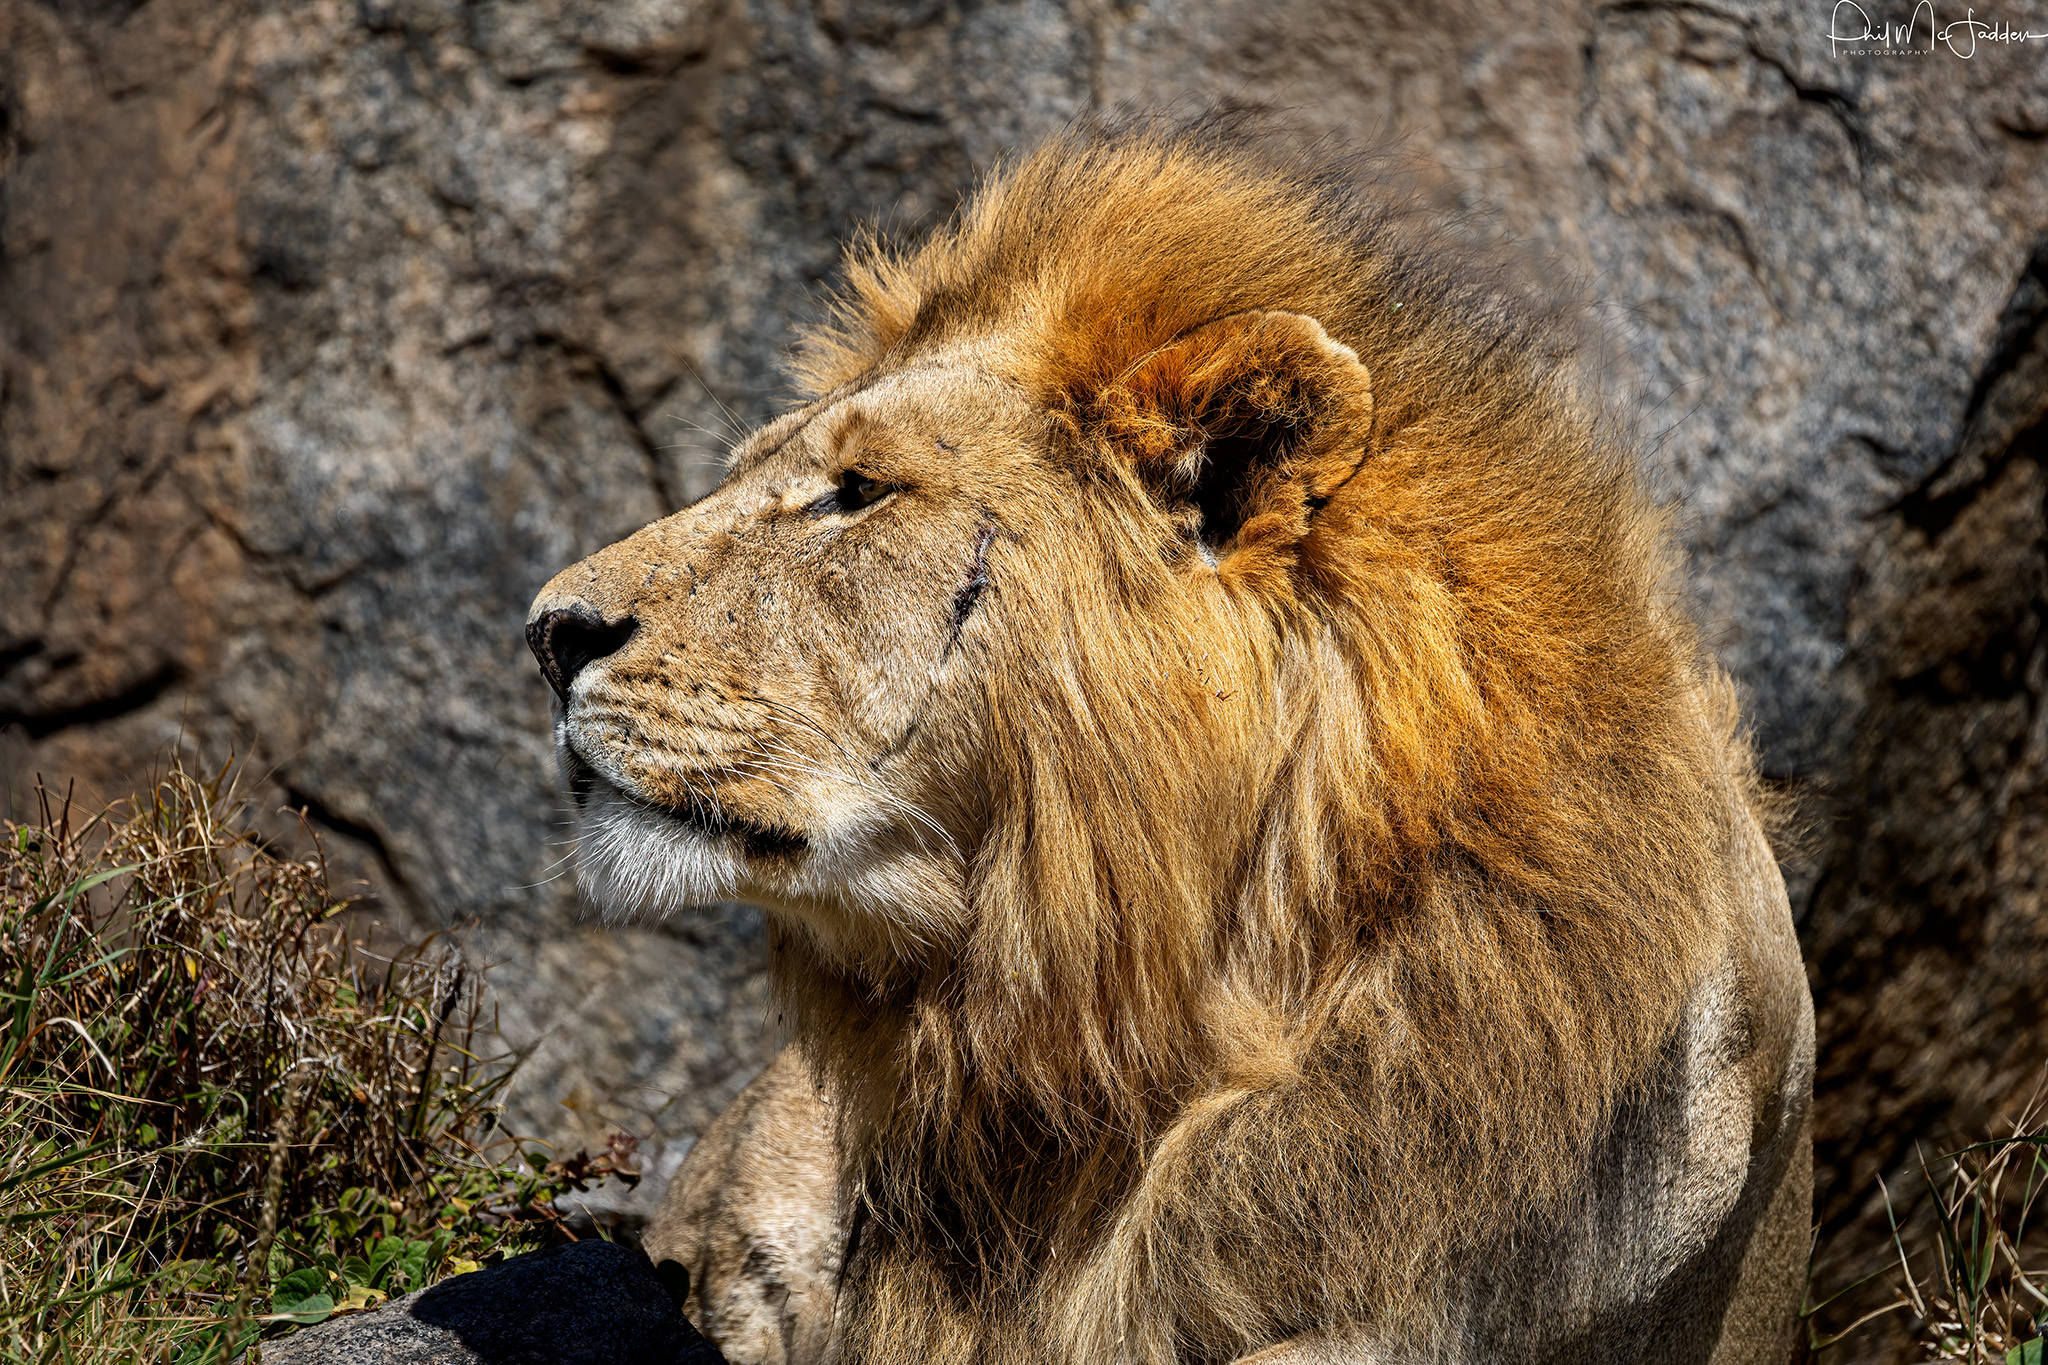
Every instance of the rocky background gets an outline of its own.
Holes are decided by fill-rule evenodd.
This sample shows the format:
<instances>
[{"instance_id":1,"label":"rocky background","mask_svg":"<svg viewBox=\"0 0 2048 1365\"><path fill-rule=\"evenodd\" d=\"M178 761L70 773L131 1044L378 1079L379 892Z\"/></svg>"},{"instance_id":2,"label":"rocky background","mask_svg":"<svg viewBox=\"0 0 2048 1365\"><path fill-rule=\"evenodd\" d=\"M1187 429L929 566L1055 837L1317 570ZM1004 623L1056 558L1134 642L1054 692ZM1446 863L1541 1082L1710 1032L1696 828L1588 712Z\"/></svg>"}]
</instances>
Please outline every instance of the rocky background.
<instances>
[{"instance_id":1,"label":"rocky background","mask_svg":"<svg viewBox=\"0 0 2048 1365\"><path fill-rule=\"evenodd\" d=\"M587 924L564 877L545 690L520 640L526 602L557 568L708 490L729 432L776 409L789 322L809 316L854 225L930 226L979 169L1084 111L1235 96L1274 101L1315 133L1396 146L1430 195L1606 302L1621 383L1641 404L1656 474L1681 506L1703 620L1745 691L1768 773L1803 798L1806 852L1787 863L1820 1011L1819 1170L1823 1236L1852 1263L1875 1225L1875 1177L2015 1111L2048 1063L2048 641L2041 632L2048 567L2048 41L1901 53L1829 41L1833 4L1294 4L1113 0L0 0L0 802L18 814L37 776L116 796L173 745L206 762L241 754L261 813L289 838L300 809L394 934L476 923L508 1038L526 1055L515 1112L528 1129L597 1147L610 1129L685 1139L725 1103L772 1047L758 917L734 906L662 925ZM1977 16L2048 30L2041 7Z\"/></svg>"}]
</instances>

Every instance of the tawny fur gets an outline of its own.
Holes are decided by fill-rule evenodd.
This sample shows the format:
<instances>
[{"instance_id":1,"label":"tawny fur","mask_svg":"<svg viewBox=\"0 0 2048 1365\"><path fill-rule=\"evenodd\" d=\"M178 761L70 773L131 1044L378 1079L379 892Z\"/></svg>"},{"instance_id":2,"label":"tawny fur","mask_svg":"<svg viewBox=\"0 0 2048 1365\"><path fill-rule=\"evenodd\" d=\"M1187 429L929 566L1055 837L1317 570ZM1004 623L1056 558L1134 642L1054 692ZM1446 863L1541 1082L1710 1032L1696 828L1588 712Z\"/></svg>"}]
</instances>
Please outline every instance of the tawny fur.
<instances>
[{"instance_id":1,"label":"tawny fur","mask_svg":"<svg viewBox=\"0 0 2048 1365\"><path fill-rule=\"evenodd\" d=\"M808 406L739 451L731 479L763 478L794 436L884 377L955 365L993 376L1037 414L1026 453L986 474L985 598L934 676L947 733L914 739L919 771L901 790L957 847L962 914L906 928L845 911L770 916L775 979L800 1045L839 1104L838 1156L853 1238L837 1309L843 1359L866 1361L1221 1361L1333 1325L1397 1322L1418 1333L1474 1259L1515 1245L1576 1198L1615 1105L1668 1048L1685 1002L1730 944L1731 783L1740 813L1749 777L1727 693L1672 600L1673 564L1626 442L1578 388L1573 327L1447 251L1396 198L1223 127L1072 132L988 180L955 222L913 249L858 248L837 316L802 348ZM897 435L850 419L832 428L834 449L884 449ZM703 511L687 544L716 547Z\"/></svg>"},{"instance_id":2,"label":"tawny fur","mask_svg":"<svg viewBox=\"0 0 2048 1365\"><path fill-rule=\"evenodd\" d=\"M911 253L863 252L837 329L812 340L805 373L817 395L960 338L996 335L1018 382L1066 421L1059 452L1105 486L1067 554L1003 580L1003 622L1023 647L988 651L986 712L1007 722L975 884L978 939L880 1019L821 962L786 963L784 981L824 1062L851 1096L847 1134L891 1251L862 1291L861 1340L900 1360L965 1359L1040 1275L1090 1254L1076 1356L1168 1359L1177 1344L1217 1358L1320 1322L1369 1319L1430 1291L1447 1262L1514 1236L1513 1218L1555 1201L1582 1165L1610 1101L1652 1058L1718 935L1701 920L1727 839L1714 774L1742 758L1699 710L1705 668L1690 630L1658 598L1669 579L1658 524L1622 448L1575 399L1563 337L1418 252L1408 221L1256 150L1196 138L1099 141L1059 139L982 189L957 225ZM1180 610L1132 464L1188 435L1124 381L1152 352L1207 321L1252 308L1313 316L1370 367L1374 422L1345 448L1367 457L1303 534L1229 561L1228 591L1204 620ZM1016 668L1045 633L1065 636L1066 669ZM964 1251L987 1270L950 1274Z\"/></svg>"}]
</instances>

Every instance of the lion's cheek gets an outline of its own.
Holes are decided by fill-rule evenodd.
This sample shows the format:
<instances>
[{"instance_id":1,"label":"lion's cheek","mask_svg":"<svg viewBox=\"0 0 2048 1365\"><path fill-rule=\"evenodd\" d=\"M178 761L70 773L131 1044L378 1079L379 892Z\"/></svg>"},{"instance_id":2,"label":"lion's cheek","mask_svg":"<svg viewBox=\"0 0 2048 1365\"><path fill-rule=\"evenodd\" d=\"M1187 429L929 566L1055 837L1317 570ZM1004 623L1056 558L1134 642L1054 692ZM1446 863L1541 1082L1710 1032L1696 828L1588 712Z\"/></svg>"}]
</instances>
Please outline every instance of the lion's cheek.
<instances>
[{"instance_id":1,"label":"lion's cheek","mask_svg":"<svg viewBox=\"0 0 2048 1365\"><path fill-rule=\"evenodd\" d=\"M756 881L750 895L774 913L801 926L823 955L857 971L884 976L895 965L959 943L970 928L965 863L918 842L894 837L846 849L843 854L827 839L803 865L777 870L754 869Z\"/></svg>"},{"instance_id":2,"label":"lion's cheek","mask_svg":"<svg viewBox=\"0 0 2048 1365\"><path fill-rule=\"evenodd\" d=\"M820 629L816 667L820 691L828 696L836 733L858 737L865 761L889 762L912 740L953 672L957 648L945 606L935 610L930 601L899 602L913 593L876 595L864 610ZM949 591L940 591L941 604L951 601Z\"/></svg>"}]
</instances>

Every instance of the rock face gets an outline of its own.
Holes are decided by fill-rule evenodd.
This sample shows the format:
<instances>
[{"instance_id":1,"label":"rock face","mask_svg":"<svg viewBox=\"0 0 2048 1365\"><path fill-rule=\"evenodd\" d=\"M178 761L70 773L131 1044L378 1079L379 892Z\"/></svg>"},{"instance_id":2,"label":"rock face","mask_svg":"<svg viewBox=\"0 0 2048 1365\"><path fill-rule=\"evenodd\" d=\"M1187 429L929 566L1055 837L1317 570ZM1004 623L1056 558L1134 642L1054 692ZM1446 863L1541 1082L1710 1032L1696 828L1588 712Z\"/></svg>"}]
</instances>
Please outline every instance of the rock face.
<instances>
[{"instance_id":1,"label":"rock face","mask_svg":"<svg viewBox=\"0 0 2048 1365\"><path fill-rule=\"evenodd\" d=\"M642 1255L603 1241L583 1241L517 1258L410 1294L365 1314L342 1317L298 1332L261 1348L264 1365L724 1365L724 1357L698 1334L678 1309L689 1278L671 1261L662 1268L678 1281L671 1285Z\"/></svg>"},{"instance_id":2,"label":"rock face","mask_svg":"<svg viewBox=\"0 0 2048 1365\"><path fill-rule=\"evenodd\" d=\"M929 225L979 169L1080 112L1228 95L1274 100L1311 132L1391 143L1425 193L1606 302L1618 385L1640 403L1651 464L1679 505L1706 629L1745 689L1767 772L1805 797L1809 854L1789 867L1821 1007L1820 1207L1830 1229L1871 1217L1872 1175L2011 1109L2048 1058L2043 595L2044 266L2048 240L2048 43L1884 55L1812 4L1459 6L1182 4L1177 0L818 0L291 0L252 10L194 0L0 0L0 765L15 803L37 772L118 791L166 745L253 757L259 809L302 808L403 933L479 919L508 1037L530 1054L518 1103L527 1126L595 1145L611 1127L675 1138L696 1132L765 1058L773 1040L756 917L734 907L668 925L588 926L563 881L544 689L519 642L524 604L554 570L711 487L727 432L775 409L781 348L858 221Z\"/></svg>"}]
</instances>

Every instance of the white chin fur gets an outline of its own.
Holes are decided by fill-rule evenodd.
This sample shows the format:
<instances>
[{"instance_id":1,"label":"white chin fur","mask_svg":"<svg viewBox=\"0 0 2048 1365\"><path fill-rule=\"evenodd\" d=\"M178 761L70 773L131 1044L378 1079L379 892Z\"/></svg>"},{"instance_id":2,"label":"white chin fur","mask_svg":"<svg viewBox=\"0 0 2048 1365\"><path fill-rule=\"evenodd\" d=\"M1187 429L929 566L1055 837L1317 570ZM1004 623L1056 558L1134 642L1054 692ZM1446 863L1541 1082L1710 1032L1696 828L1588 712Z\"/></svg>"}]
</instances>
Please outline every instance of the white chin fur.
<instances>
[{"instance_id":1,"label":"white chin fur","mask_svg":"<svg viewBox=\"0 0 2048 1365\"><path fill-rule=\"evenodd\" d=\"M807 830L807 848L790 863L763 870L750 864L729 836L703 831L632 799L603 777L594 774L577 823L577 882L585 898L609 925L653 919L723 901L741 900L784 912L807 925L822 947L832 952L850 924L861 922L902 951L943 938L965 921L965 863L949 840L943 845L921 825L905 836L880 809L828 811Z\"/></svg>"},{"instance_id":2,"label":"white chin fur","mask_svg":"<svg viewBox=\"0 0 2048 1365\"><path fill-rule=\"evenodd\" d=\"M739 858L722 846L724 841L636 804L603 780L595 781L579 818L577 836L577 878L580 889L608 923L615 925L636 918L660 918L683 909L736 898L743 871Z\"/></svg>"}]
</instances>

